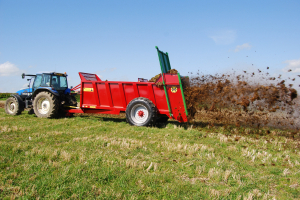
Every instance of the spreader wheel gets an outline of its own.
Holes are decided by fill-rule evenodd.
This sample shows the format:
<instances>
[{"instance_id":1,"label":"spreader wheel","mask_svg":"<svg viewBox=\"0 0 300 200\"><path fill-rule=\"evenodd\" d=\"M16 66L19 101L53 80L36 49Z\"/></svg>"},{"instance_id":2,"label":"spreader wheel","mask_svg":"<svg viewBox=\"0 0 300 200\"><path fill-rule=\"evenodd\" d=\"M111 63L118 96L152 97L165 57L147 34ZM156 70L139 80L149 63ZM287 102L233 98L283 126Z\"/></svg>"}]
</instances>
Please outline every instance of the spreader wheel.
<instances>
[{"instance_id":1,"label":"spreader wheel","mask_svg":"<svg viewBox=\"0 0 300 200\"><path fill-rule=\"evenodd\" d=\"M41 92L34 98L33 105L34 111L37 117L44 118L52 118L56 117L59 109L59 101L57 97L51 93L49 92L43 91L45 92Z\"/></svg>"},{"instance_id":2,"label":"spreader wheel","mask_svg":"<svg viewBox=\"0 0 300 200\"><path fill-rule=\"evenodd\" d=\"M156 120L157 112L155 106L149 99L141 97L134 99L127 105L126 112L126 119L129 124L137 126L145 126L154 125Z\"/></svg>"},{"instance_id":3,"label":"spreader wheel","mask_svg":"<svg viewBox=\"0 0 300 200\"><path fill-rule=\"evenodd\" d=\"M22 114L20 113L24 110L24 106L23 102L21 102L18 98L12 97L10 97L6 100L5 105L5 112L8 114L13 115L17 115Z\"/></svg>"}]
</instances>

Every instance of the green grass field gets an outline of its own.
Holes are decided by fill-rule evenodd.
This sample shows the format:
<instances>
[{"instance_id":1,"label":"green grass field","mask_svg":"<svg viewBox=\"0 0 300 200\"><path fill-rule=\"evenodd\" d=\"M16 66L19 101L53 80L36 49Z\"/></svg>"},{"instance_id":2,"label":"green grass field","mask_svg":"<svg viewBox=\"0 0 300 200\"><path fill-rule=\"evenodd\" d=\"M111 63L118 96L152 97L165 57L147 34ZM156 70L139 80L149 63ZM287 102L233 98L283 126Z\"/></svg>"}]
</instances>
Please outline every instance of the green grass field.
<instances>
[{"instance_id":1,"label":"green grass field","mask_svg":"<svg viewBox=\"0 0 300 200\"><path fill-rule=\"evenodd\" d=\"M136 127L128 125L123 117L92 115L82 115L71 118L53 119L41 119L29 114L25 111L20 116L12 116L5 114L4 109L0 107L0 199L12 199L16 198L29 199L165 199L292 199L300 199L300 141L278 135L286 135L282 130L256 130L240 127L228 127L190 126L180 127L179 123L171 121L166 126L154 127Z\"/></svg>"}]
</instances>

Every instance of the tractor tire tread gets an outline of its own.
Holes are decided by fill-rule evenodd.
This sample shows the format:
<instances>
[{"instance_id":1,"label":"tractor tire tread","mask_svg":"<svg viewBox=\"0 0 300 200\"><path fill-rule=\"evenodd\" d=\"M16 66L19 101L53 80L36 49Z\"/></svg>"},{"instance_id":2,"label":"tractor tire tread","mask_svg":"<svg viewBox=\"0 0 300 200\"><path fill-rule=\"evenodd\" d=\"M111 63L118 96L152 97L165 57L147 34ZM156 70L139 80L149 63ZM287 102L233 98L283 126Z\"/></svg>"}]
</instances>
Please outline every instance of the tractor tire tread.
<instances>
[{"instance_id":1,"label":"tractor tire tread","mask_svg":"<svg viewBox=\"0 0 300 200\"><path fill-rule=\"evenodd\" d=\"M14 97L10 97L6 100L5 105L5 111L7 114L14 115L19 115L23 112L21 111L24 111L24 102L21 102L18 98ZM8 109L8 104L10 101L14 101L16 105L14 106L16 106L16 110L13 112L9 112Z\"/></svg>"},{"instance_id":2,"label":"tractor tire tread","mask_svg":"<svg viewBox=\"0 0 300 200\"><path fill-rule=\"evenodd\" d=\"M56 96L49 92L45 91L43 91L36 95L33 101L33 103L34 113L35 113L37 117L42 118L53 118L57 117L60 103L59 104L59 100ZM47 96L52 103L53 106L51 107L50 105L50 110L47 114L43 114L39 113L39 112L36 107L37 101L39 97L44 95ZM51 103L50 104L51 106Z\"/></svg>"}]
</instances>

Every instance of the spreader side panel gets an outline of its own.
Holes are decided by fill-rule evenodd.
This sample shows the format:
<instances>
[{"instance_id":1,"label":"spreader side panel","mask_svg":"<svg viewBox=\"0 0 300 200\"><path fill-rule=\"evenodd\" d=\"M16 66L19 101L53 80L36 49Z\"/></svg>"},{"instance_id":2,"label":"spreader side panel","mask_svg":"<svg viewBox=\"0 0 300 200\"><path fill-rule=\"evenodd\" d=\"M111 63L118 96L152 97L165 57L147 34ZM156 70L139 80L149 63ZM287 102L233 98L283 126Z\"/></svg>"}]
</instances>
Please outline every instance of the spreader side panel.
<instances>
[{"instance_id":1,"label":"spreader side panel","mask_svg":"<svg viewBox=\"0 0 300 200\"><path fill-rule=\"evenodd\" d=\"M125 96L126 104L127 104L132 100L137 97L139 97L134 93L136 93L134 87L134 85L129 83L125 83L127 84L123 84L123 87Z\"/></svg>"},{"instance_id":2,"label":"spreader side panel","mask_svg":"<svg viewBox=\"0 0 300 200\"><path fill-rule=\"evenodd\" d=\"M119 85L118 83L109 83L109 85L111 93L113 107L118 108L123 108L123 104L122 99L123 98L125 97L121 94L120 90Z\"/></svg>"},{"instance_id":3,"label":"spreader side panel","mask_svg":"<svg viewBox=\"0 0 300 200\"><path fill-rule=\"evenodd\" d=\"M82 105L91 105L93 106L98 104L97 99L99 98L96 98L95 94L95 90L93 86L93 83L91 82L82 82Z\"/></svg>"},{"instance_id":4,"label":"spreader side panel","mask_svg":"<svg viewBox=\"0 0 300 200\"><path fill-rule=\"evenodd\" d=\"M106 107L110 107L107 90L106 88L106 84L104 83L97 83L98 93L100 104L100 106Z\"/></svg>"},{"instance_id":5,"label":"spreader side panel","mask_svg":"<svg viewBox=\"0 0 300 200\"><path fill-rule=\"evenodd\" d=\"M168 107L165 94L163 87L158 87L154 84L153 83L153 88L155 101L155 105L157 108L159 114L167 114L169 113L168 108Z\"/></svg>"}]
</instances>

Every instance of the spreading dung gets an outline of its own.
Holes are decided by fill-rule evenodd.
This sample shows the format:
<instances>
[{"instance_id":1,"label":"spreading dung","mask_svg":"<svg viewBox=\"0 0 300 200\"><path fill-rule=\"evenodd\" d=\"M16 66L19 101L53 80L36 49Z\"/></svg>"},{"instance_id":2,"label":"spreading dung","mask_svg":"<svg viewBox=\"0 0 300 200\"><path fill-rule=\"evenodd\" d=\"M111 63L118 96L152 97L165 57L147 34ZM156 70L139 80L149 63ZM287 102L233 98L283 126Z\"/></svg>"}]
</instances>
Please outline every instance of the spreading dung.
<instances>
[{"instance_id":1,"label":"spreading dung","mask_svg":"<svg viewBox=\"0 0 300 200\"><path fill-rule=\"evenodd\" d=\"M257 127L268 126L280 128L291 128L296 129L300 128L300 123L298 120L299 113L298 109L299 105L297 95L297 91L291 83L286 86L285 80L281 80L281 74L277 77L269 77L269 73L263 73L260 69L257 76L254 72L248 73L244 70L243 74L235 75L234 73L230 74L214 75L205 75L198 73L195 75L191 74L190 79L190 87L185 87L184 92L190 121L200 120L208 122L212 124L221 124L225 125L234 124L238 126L243 125L253 126Z\"/></svg>"}]
</instances>

